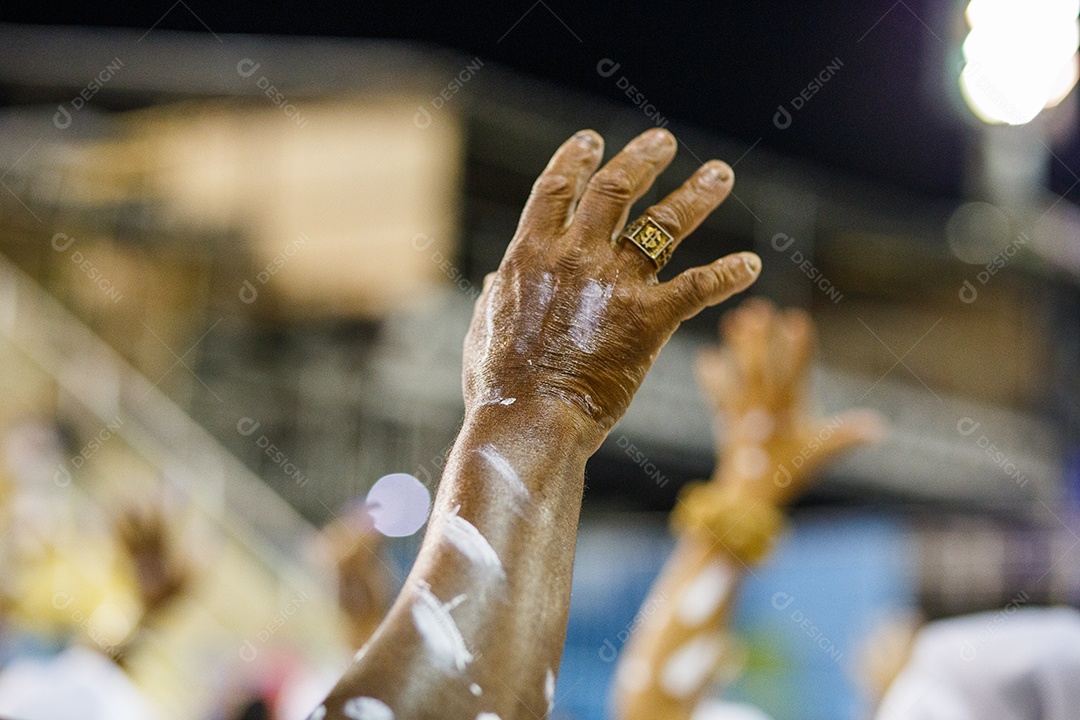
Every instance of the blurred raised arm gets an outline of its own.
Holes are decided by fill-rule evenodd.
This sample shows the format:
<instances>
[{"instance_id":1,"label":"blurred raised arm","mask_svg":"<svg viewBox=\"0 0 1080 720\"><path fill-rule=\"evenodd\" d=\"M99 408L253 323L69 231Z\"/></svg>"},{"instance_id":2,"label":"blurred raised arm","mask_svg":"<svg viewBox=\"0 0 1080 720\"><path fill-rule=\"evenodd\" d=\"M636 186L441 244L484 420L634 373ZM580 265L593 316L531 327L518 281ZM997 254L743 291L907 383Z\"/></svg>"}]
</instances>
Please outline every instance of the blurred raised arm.
<instances>
[{"instance_id":1,"label":"blurred raised arm","mask_svg":"<svg viewBox=\"0 0 1080 720\"><path fill-rule=\"evenodd\" d=\"M872 440L882 432L882 421L871 411L851 411L826 420L813 417L804 405L813 346L813 330L808 316L800 310L778 311L765 300L753 299L724 315L719 332L725 345L701 351L697 366L699 382L714 411L719 459L711 481L685 486L671 516L679 541L647 598L618 666L612 698L618 720L685 720L708 692L710 681L724 660L726 628L738 585L745 572L764 557L782 524L784 506L806 488L816 468L852 446Z\"/></svg>"}]
</instances>

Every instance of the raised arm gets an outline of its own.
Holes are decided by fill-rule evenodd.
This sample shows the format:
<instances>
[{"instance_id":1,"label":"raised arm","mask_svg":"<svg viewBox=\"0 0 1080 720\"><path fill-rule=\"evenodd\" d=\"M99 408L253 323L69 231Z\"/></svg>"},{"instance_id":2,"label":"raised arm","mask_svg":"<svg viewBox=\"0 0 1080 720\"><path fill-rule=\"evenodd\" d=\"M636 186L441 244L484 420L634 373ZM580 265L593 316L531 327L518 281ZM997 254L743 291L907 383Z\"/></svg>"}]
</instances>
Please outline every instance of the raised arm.
<instances>
[{"instance_id":1,"label":"raised arm","mask_svg":"<svg viewBox=\"0 0 1080 720\"><path fill-rule=\"evenodd\" d=\"M535 720L549 713L564 640L576 534L586 461L625 411L654 358L681 321L749 286L758 275L760 260L750 252L732 255L659 284L655 275L671 249L729 194L733 179L729 166L709 161L680 188L646 212L654 220L639 240L658 254L657 262L631 240L618 240L630 208L674 157L677 143L668 131L652 130L636 138L598 172L603 144L597 133L583 130L562 144L536 183L499 269L486 278L464 346L465 422L448 459L424 542L400 596L354 664L313 717L390 720L409 718Z\"/></svg>"},{"instance_id":2,"label":"raised arm","mask_svg":"<svg viewBox=\"0 0 1080 720\"><path fill-rule=\"evenodd\" d=\"M147 507L132 505L123 509L114 520L114 530L120 546L129 562L143 612L129 634L109 655L120 667L129 668L133 657L141 648L147 632L153 628L170 606L186 592L194 580L195 570L186 552L178 540L178 533L163 507L156 503Z\"/></svg>"},{"instance_id":3,"label":"raised arm","mask_svg":"<svg viewBox=\"0 0 1080 720\"><path fill-rule=\"evenodd\" d=\"M783 521L783 507L806 487L814 469L854 445L872 440L882 432L882 421L871 411L853 411L828 419L815 419L804 406L814 334L807 314L797 310L776 311L768 301L753 299L725 315L721 324L722 348L703 350L698 359L698 379L715 412L718 460L711 482L690 484L683 490L671 517L679 541L644 605L643 615L620 658L612 697L617 720L686 720L704 696L727 648L726 629L739 582L750 568L764 558Z\"/></svg>"}]
</instances>

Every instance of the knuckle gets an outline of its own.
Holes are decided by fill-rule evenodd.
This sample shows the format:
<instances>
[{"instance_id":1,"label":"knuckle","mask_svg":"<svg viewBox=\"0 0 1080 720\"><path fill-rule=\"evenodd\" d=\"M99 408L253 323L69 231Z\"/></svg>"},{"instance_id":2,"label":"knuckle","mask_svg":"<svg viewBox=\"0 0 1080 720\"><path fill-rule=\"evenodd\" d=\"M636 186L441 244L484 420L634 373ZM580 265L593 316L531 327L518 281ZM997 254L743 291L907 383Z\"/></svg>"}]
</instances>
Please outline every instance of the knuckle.
<instances>
[{"instance_id":1,"label":"knuckle","mask_svg":"<svg viewBox=\"0 0 1080 720\"><path fill-rule=\"evenodd\" d=\"M696 304L698 295L697 280L689 271L671 283L669 292L665 293L663 297L663 304L675 315L683 315L687 307Z\"/></svg>"},{"instance_id":2,"label":"knuckle","mask_svg":"<svg viewBox=\"0 0 1080 720\"><path fill-rule=\"evenodd\" d=\"M703 271L694 273L691 277L691 293L695 299L704 299L712 295L718 288L721 283L720 279L714 271L710 270Z\"/></svg>"},{"instance_id":3,"label":"knuckle","mask_svg":"<svg viewBox=\"0 0 1080 720\"><path fill-rule=\"evenodd\" d=\"M620 200L628 200L632 197L635 187L635 183L632 177L626 170L620 168L602 170L592 177L589 184L591 189L596 193Z\"/></svg>"},{"instance_id":4,"label":"knuckle","mask_svg":"<svg viewBox=\"0 0 1080 720\"><path fill-rule=\"evenodd\" d=\"M550 173L539 176L533 187L533 194L536 195L557 198L561 199L571 197L573 193L574 185L566 176L560 174Z\"/></svg>"},{"instance_id":5,"label":"knuckle","mask_svg":"<svg viewBox=\"0 0 1080 720\"><path fill-rule=\"evenodd\" d=\"M653 329L655 322L653 315L645 307L630 305L626 311L626 315L625 324L637 337L642 338L647 337Z\"/></svg>"},{"instance_id":6,"label":"knuckle","mask_svg":"<svg viewBox=\"0 0 1080 720\"><path fill-rule=\"evenodd\" d=\"M528 266L529 262L524 260L522 256L524 252L520 252L506 253L500 265L498 272L505 279L519 274ZM492 278L494 282L498 278Z\"/></svg>"},{"instance_id":7,"label":"knuckle","mask_svg":"<svg viewBox=\"0 0 1080 720\"><path fill-rule=\"evenodd\" d=\"M580 252L575 250L571 250L566 252L560 253L555 257L555 263L556 267L562 274L570 276L578 274L587 266Z\"/></svg>"},{"instance_id":8,"label":"knuckle","mask_svg":"<svg viewBox=\"0 0 1080 720\"><path fill-rule=\"evenodd\" d=\"M715 268L703 268L693 271L688 271L687 280L680 298L683 304L689 304L693 305L707 302L718 294L726 284L726 279Z\"/></svg>"},{"instance_id":9,"label":"knuckle","mask_svg":"<svg viewBox=\"0 0 1080 720\"><path fill-rule=\"evenodd\" d=\"M677 236L681 233L681 229L686 225L687 217L687 211L685 205L680 202L676 201L650 207L646 212L651 217L658 223L671 233Z\"/></svg>"},{"instance_id":10,"label":"knuckle","mask_svg":"<svg viewBox=\"0 0 1080 720\"><path fill-rule=\"evenodd\" d=\"M708 276L708 296L712 297L721 294L724 290L733 286L734 277L730 269L727 265L721 265L719 268L714 265L703 274Z\"/></svg>"},{"instance_id":11,"label":"knuckle","mask_svg":"<svg viewBox=\"0 0 1080 720\"><path fill-rule=\"evenodd\" d=\"M720 286L729 290L739 287L742 282L742 277L731 262L725 262L716 273Z\"/></svg>"}]
</instances>

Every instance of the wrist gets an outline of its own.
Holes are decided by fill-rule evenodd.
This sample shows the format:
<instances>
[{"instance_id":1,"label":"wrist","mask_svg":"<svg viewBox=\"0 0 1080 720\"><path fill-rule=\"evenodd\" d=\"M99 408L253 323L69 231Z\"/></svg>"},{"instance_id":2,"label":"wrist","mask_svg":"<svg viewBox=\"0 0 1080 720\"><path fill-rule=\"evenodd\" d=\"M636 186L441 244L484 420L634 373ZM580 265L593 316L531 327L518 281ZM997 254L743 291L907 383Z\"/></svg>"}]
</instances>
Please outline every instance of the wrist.
<instances>
[{"instance_id":1,"label":"wrist","mask_svg":"<svg viewBox=\"0 0 1080 720\"><path fill-rule=\"evenodd\" d=\"M773 506L782 511L787 504L781 499L782 488L776 485L773 478L769 477L755 478L748 478L744 475L736 473L716 471L708 482L717 490L717 494L740 501L761 503Z\"/></svg>"},{"instance_id":2,"label":"wrist","mask_svg":"<svg viewBox=\"0 0 1080 720\"><path fill-rule=\"evenodd\" d=\"M729 486L721 486L712 482L688 483L680 490L679 499L670 516L672 527L678 535L702 537L707 541L711 538L729 554L748 566L760 563L769 553L777 536L785 523L783 508L769 501Z\"/></svg>"},{"instance_id":3,"label":"wrist","mask_svg":"<svg viewBox=\"0 0 1080 720\"><path fill-rule=\"evenodd\" d=\"M608 430L567 401L558 397L537 394L530 397L507 398L502 400L475 404L467 408L458 442L495 442L533 449L538 452L548 450L557 451L562 458L584 462L600 446Z\"/></svg>"},{"instance_id":4,"label":"wrist","mask_svg":"<svg viewBox=\"0 0 1080 720\"><path fill-rule=\"evenodd\" d=\"M772 448L767 448L729 444L723 455L718 460L711 479L712 485L727 495L750 501L766 503L782 510L798 494L798 490L802 485L802 473L798 470L792 472L790 464L777 459L785 455Z\"/></svg>"}]
</instances>

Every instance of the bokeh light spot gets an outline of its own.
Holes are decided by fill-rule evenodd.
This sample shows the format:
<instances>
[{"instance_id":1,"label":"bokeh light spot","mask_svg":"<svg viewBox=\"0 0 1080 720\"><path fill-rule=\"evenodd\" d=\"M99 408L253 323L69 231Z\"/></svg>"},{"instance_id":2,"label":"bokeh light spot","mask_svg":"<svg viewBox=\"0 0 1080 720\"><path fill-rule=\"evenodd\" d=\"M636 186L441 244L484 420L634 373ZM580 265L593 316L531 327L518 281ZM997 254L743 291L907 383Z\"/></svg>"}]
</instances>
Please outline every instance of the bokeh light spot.
<instances>
[{"instance_id":1,"label":"bokeh light spot","mask_svg":"<svg viewBox=\"0 0 1080 720\"><path fill-rule=\"evenodd\" d=\"M376 530L389 537L405 537L413 534L423 526L427 519L431 505L431 497L427 488L414 476L404 473L393 473L382 477L374 483L367 496L366 503L368 512L373 519Z\"/></svg>"}]
</instances>

